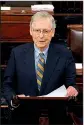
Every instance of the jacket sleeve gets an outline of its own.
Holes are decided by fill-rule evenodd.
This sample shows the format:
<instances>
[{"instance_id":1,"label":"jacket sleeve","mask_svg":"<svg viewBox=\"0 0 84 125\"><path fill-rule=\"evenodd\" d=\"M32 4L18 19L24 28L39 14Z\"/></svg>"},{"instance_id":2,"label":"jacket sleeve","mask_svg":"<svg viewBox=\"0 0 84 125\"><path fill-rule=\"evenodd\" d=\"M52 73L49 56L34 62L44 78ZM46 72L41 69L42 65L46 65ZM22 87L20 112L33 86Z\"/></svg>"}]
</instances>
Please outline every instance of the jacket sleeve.
<instances>
[{"instance_id":1,"label":"jacket sleeve","mask_svg":"<svg viewBox=\"0 0 84 125\"><path fill-rule=\"evenodd\" d=\"M5 71L3 84L3 88L4 96L9 105L11 104L11 100L14 95L16 95L14 90L15 84L14 79L15 79L14 75L15 76L16 69L15 66L16 68L15 63L15 58L13 50L12 49L10 56L7 66L7 67Z\"/></svg>"}]
</instances>

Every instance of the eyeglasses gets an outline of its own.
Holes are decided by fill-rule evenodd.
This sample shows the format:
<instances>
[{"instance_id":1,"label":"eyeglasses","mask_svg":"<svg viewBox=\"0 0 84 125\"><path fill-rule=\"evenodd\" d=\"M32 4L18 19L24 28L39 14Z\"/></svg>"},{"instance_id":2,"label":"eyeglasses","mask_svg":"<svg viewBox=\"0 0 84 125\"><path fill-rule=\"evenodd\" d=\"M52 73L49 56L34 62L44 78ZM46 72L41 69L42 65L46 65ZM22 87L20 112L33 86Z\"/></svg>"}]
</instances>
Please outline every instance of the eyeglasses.
<instances>
[{"instance_id":1,"label":"eyeglasses","mask_svg":"<svg viewBox=\"0 0 84 125\"><path fill-rule=\"evenodd\" d=\"M33 29L33 31L37 34L43 33L44 35L48 35L51 31L53 29L48 30L46 29L40 30L42 29Z\"/></svg>"}]
</instances>

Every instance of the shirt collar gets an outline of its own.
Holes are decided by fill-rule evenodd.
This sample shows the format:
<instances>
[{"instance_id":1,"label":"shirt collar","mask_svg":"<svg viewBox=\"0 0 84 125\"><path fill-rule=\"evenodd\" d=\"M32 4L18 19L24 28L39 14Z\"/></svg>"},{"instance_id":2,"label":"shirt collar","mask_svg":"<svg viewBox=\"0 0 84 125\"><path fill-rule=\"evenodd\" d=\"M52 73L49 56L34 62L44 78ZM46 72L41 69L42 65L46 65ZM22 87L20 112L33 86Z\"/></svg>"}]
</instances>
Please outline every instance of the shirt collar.
<instances>
[{"instance_id":1,"label":"shirt collar","mask_svg":"<svg viewBox=\"0 0 84 125\"><path fill-rule=\"evenodd\" d=\"M37 48L35 44L34 43L34 47L36 55L39 56L39 52L40 53L42 52ZM49 47L49 44L47 48L45 48L45 50L41 53L45 53L43 54L46 55L48 51Z\"/></svg>"}]
</instances>

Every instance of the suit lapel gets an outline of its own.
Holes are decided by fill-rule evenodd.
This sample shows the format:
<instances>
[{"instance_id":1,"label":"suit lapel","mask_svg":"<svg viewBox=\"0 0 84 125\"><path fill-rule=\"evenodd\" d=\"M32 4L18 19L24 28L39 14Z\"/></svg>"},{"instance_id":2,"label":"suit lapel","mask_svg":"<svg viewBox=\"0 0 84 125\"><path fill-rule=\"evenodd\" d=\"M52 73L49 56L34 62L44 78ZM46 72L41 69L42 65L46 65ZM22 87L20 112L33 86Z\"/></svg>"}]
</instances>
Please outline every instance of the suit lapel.
<instances>
[{"instance_id":1,"label":"suit lapel","mask_svg":"<svg viewBox=\"0 0 84 125\"><path fill-rule=\"evenodd\" d=\"M24 60L25 66L29 68L28 71L29 75L30 73L31 83L33 86L34 87L37 89L38 89L36 77L35 66L35 61L34 57L35 59L34 54L34 45L32 44L29 45L31 46L26 46L25 51L24 49L25 53L24 56L25 54L25 59Z\"/></svg>"},{"instance_id":2,"label":"suit lapel","mask_svg":"<svg viewBox=\"0 0 84 125\"><path fill-rule=\"evenodd\" d=\"M46 62L44 74L42 84L40 92L40 95L44 93L44 91L49 83L50 80L52 76L53 72L56 67L56 65L59 59L59 58L58 54L59 56L57 49L56 51L56 47L52 44L51 44L49 49L48 52L47 61Z\"/></svg>"}]
</instances>

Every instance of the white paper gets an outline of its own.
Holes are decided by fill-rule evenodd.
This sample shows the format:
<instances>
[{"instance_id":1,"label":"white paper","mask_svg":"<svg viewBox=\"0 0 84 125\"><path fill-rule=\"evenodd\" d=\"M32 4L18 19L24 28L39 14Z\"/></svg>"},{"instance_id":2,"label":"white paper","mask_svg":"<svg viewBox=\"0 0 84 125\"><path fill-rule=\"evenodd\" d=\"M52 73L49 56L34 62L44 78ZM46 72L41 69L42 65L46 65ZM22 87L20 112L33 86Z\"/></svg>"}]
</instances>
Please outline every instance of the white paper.
<instances>
[{"instance_id":1,"label":"white paper","mask_svg":"<svg viewBox=\"0 0 84 125\"><path fill-rule=\"evenodd\" d=\"M31 9L34 11L38 10L36 11L41 10L48 10L53 11L54 7L53 5L49 4L42 4L44 5L40 4L42 5L38 4L40 5L31 5Z\"/></svg>"},{"instance_id":2,"label":"white paper","mask_svg":"<svg viewBox=\"0 0 84 125\"><path fill-rule=\"evenodd\" d=\"M82 63L75 63L76 67L76 69L82 69Z\"/></svg>"},{"instance_id":3,"label":"white paper","mask_svg":"<svg viewBox=\"0 0 84 125\"><path fill-rule=\"evenodd\" d=\"M11 10L11 7L1 7L1 10Z\"/></svg>"},{"instance_id":4,"label":"white paper","mask_svg":"<svg viewBox=\"0 0 84 125\"><path fill-rule=\"evenodd\" d=\"M67 91L65 85L63 85L57 89L46 95L40 96L41 97L66 97Z\"/></svg>"}]
</instances>

